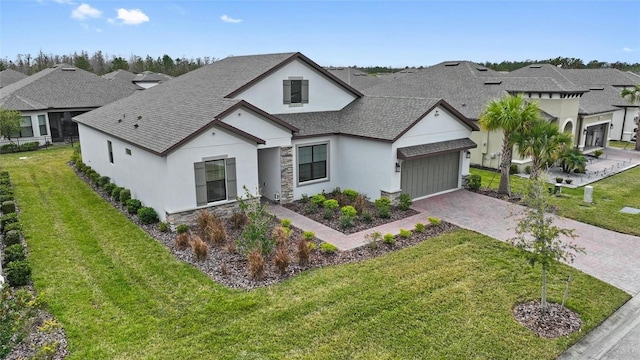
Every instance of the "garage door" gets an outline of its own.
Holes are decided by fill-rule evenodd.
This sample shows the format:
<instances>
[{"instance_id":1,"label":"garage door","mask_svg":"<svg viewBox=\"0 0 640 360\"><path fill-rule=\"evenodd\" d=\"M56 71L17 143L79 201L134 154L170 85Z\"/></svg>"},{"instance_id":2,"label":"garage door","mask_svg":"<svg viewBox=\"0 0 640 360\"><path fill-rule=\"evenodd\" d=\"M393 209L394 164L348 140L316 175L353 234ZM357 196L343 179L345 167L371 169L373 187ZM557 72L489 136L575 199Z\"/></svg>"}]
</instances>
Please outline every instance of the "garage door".
<instances>
[{"instance_id":1,"label":"garage door","mask_svg":"<svg viewBox=\"0 0 640 360\"><path fill-rule=\"evenodd\" d=\"M447 190L458 188L459 170L460 152L454 152L446 153L410 160L403 161L401 175L401 187L403 192L408 194L413 198L421 197Z\"/></svg>"}]
</instances>

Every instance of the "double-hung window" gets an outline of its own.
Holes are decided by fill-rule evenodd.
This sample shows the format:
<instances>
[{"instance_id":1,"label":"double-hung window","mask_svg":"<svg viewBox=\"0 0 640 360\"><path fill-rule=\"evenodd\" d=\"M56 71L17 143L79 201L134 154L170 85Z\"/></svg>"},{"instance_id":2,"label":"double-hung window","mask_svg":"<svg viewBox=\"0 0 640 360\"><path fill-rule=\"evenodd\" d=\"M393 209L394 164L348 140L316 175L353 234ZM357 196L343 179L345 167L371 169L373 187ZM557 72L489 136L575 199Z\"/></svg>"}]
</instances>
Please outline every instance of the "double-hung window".
<instances>
[{"instance_id":1,"label":"double-hung window","mask_svg":"<svg viewBox=\"0 0 640 360\"><path fill-rule=\"evenodd\" d=\"M291 105L301 105L309 102L309 81L301 78L291 78L287 80L283 80L283 103Z\"/></svg>"},{"instance_id":2,"label":"double-hung window","mask_svg":"<svg viewBox=\"0 0 640 360\"><path fill-rule=\"evenodd\" d=\"M15 134L12 134L12 137L32 137L34 136L31 116L22 116L19 133Z\"/></svg>"},{"instance_id":3,"label":"double-hung window","mask_svg":"<svg viewBox=\"0 0 640 360\"><path fill-rule=\"evenodd\" d=\"M44 136L48 135L46 123L46 119L45 115L38 115L38 122L39 126L40 136Z\"/></svg>"},{"instance_id":4,"label":"double-hung window","mask_svg":"<svg viewBox=\"0 0 640 360\"><path fill-rule=\"evenodd\" d=\"M298 182L301 183L314 180L324 179L328 178L328 144L321 144L306 146L302 146L298 147Z\"/></svg>"},{"instance_id":5,"label":"double-hung window","mask_svg":"<svg viewBox=\"0 0 640 360\"><path fill-rule=\"evenodd\" d=\"M196 198L198 206L205 205L209 203L227 200L234 200L237 194L235 158L227 158L225 159L217 159L200 162L194 164L196 189Z\"/></svg>"}]
</instances>

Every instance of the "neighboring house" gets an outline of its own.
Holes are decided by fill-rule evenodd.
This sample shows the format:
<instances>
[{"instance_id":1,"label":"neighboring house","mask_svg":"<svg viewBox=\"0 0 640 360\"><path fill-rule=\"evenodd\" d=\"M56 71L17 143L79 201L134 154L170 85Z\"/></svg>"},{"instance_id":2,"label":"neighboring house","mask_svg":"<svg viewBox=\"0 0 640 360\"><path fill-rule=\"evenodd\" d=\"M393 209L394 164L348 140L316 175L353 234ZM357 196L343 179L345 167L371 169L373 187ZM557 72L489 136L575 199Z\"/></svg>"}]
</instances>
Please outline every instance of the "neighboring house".
<instances>
[{"instance_id":1,"label":"neighboring house","mask_svg":"<svg viewBox=\"0 0 640 360\"><path fill-rule=\"evenodd\" d=\"M22 73L12 69L6 69L1 71L0 72L0 89L25 78L29 76Z\"/></svg>"},{"instance_id":2,"label":"neighboring house","mask_svg":"<svg viewBox=\"0 0 640 360\"><path fill-rule=\"evenodd\" d=\"M144 89L148 89L155 86L170 80L172 79L172 77L161 73L154 73L149 71L145 71L138 74L132 79L133 84L140 87Z\"/></svg>"},{"instance_id":3,"label":"neighboring house","mask_svg":"<svg viewBox=\"0 0 640 360\"><path fill-rule=\"evenodd\" d=\"M326 69L327 71L347 84L360 91L365 89L376 85L386 81L379 77L372 75L367 74L367 73L357 69L349 67L331 67Z\"/></svg>"},{"instance_id":4,"label":"neighboring house","mask_svg":"<svg viewBox=\"0 0 640 360\"><path fill-rule=\"evenodd\" d=\"M136 76L137 75L126 70L119 69L101 76L108 80L118 82L128 87L130 87L136 90L144 90L145 88L140 86L133 83L133 81Z\"/></svg>"},{"instance_id":5,"label":"neighboring house","mask_svg":"<svg viewBox=\"0 0 640 360\"><path fill-rule=\"evenodd\" d=\"M77 136L77 125L71 121L72 117L128 96L135 91L118 83L113 83L94 74L65 64L61 64L41 71L0 89L0 107L7 109L20 111L23 116L20 133L15 134L19 141L38 141L42 143L49 141L64 141L64 137Z\"/></svg>"},{"instance_id":6,"label":"neighboring house","mask_svg":"<svg viewBox=\"0 0 640 360\"><path fill-rule=\"evenodd\" d=\"M133 197L154 208L162 219L174 224L192 221L197 210L209 208L228 213L237 207L237 196L243 196L245 189L256 196L260 192L266 198L283 203L339 187L354 189L373 198L388 196L395 200L403 191L415 199L460 188L469 168L468 150L477 146L469 137L478 127L453 106L438 97L404 96L389 92L368 96L344 82L300 53L230 57L190 72L166 83L74 118L78 125L84 162L119 185L130 189Z\"/></svg>"}]
</instances>

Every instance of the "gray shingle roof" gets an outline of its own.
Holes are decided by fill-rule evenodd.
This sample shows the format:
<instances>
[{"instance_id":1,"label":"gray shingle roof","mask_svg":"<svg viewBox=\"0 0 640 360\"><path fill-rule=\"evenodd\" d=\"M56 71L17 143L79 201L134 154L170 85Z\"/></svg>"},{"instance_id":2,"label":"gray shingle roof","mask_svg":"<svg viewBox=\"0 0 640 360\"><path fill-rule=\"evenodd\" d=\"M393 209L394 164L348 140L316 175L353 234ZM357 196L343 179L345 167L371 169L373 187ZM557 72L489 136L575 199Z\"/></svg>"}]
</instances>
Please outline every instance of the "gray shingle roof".
<instances>
[{"instance_id":1,"label":"gray shingle roof","mask_svg":"<svg viewBox=\"0 0 640 360\"><path fill-rule=\"evenodd\" d=\"M46 69L0 89L0 107L21 111L53 109L77 109L96 108L130 95L134 90L118 83L111 82L92 73L66 65L59 65Z\"/></svg>"},{"instance_id":2,"label":"gray shingle roof","mask_svg":"<svg viewBox=\"0 0 640 360\"><path fill-rule=\"evenodd\" d=\"M149 71L145 71L136 75L135 76L132 81L137 82L164 82L174 78L170 76L162 73L154 73Z\"/></svg>"},{"instance_id":3,"label":"gray shingle roof","mask_svg":"<svg viewBox=\"0 0 640 360\"><path fill-rule=\"evenodd\" d=\"M1 71L0 72L0 88L6 87L7 86L18 81L27 77L29 77L28 76L22 73L12 69L6 69Z\"/></svg>"},{"instance_id":4,"label":"gray shingle roof","mask_svg":"<svg viewBox=\"0 0 640 360\"><path fill-rule=\"evenodd\" d=\"M588 86L593 85L631 86L633 86L640 83L640 77L634 75L630 73L625 72L612 68L606 68L604 69L564 69L563 72L567 78L575 84Z\"/></svg>"},{"instance_id":5,"label":"gray shingle roof","mask_svg":"<svg viewBox=\"0 0 640 360\"><path fill-rule=\"evenodd\" d=\"M349 85L361 91L365 89L387 81L379 77L371 75L357 69L346 67L348 68L327 68L326 70L330 73Z\"/></svg>"},{"instance_id":6,"label":"gray shingle roof","mask_svg":"<svg viewBox=\"0 0 640 360\"><path fill-rule=\"evenodd\" d=\"M137 74L121 69L114 71L101 76L107 80L119 82L124 85L128 87L133 88L137 90L144 90L144 88L140 86L133 83L133 79L137 76L135 75Z\"/></svg>"},{"instance_id":7,"label":"gray shingle roof","mask_svg":"<svg viewBox=\"0 0 640 360\"><path fill-rule=\"evenodd\" d=\"M340 111L290 114L277 114L278 117L300 129L298 136L314 136L324 134L339 134L356 136L389 141L394 141L401 136L433 108L438 105L445 107L462 118L471 129L477 130L476 125L466 119L448 104L440 99L381 96L365 96L348 105Z\"/></svg>"},{"instance_id":8,"label":"gray shingle roof","mask_svg":"<svg viewBox=\"0 0 640 360\"><path fill-rule=\"evenodd\" d=\"M433 155L455 151L465 150L477 147L477 144L467 137L463 139L458 139L433 143L400 148L397 149L397 157L400 159L413 159L431 155Z\"/></svg>"},{"instance_id":9,"label":"gray shingle roof","mask_svg":"<svg viewBox=\"0 0 640 360\"><path fill-rule=\"evenodd\" d=\"M502 75L506 78L528 78L522 79L518 86L523 88L516 90L521 91L552 91L552 85L564 92L583 92L589 90L577 85L569 80L566 75L564 69L558 67L550 64L532 64ZM529 86L526 85L529 81Z\"/></svg>"},{"instance_id":10,"label":"gray shingle roof","mask_svg":"<svg viewBox=\"0 0 640 360\"><path fill-rule=\"evenodd\" d=\"M299 53L274 54L229 57L185 74L163 84L135 94L129 97L74 118L75 121L142 147L158 154L165 154L209 126L217 117L238 106L252 107L243 101L230 99L230 95L239 93L251 84L292 60L311 61ZM296 131L297 129L273 117L275 122ZM309 63L321 71L323 70L314 63ZM355 94L360 95L356 90L352 89ZM132 127L137 122L138 128ZM141 115L141 121L136 119Z\"/></svg>"}]
</instances>

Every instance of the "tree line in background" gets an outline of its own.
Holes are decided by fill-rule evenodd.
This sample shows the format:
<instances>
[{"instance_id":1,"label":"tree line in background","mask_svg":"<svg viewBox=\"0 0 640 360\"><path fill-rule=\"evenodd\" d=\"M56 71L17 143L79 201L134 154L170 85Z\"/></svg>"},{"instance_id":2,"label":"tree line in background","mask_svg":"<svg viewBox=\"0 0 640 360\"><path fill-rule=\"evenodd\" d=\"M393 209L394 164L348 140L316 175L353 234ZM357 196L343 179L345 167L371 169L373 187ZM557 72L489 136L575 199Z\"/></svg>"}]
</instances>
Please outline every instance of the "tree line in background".
<instances>
[{"instance_id":1,"label":"tree line in background","mask_svg":"<svg viewBox=\"0 0 640 360\"><path fill-rule=\"evenodd\" d=\"M202 66L210 64L219 59L209 56L193 58L173 58L165 53L162 57L154 58L148 55L144 58L133 54L127 59L120 56L112 56L97 50L91 57L87 51L65 55L44 54L41 50L35 57L30 54L18 54L15 60L0 59L0 70L11 69L30 75L57 64L64 63L100 75L121 69L136 73L147 71L162 73L175 77L196 69ZM615 62L611 63L593 60L585 64L582 59L576 58L558 57L553 59L537 60L490 62L480 62L479 64L497 71L513 71L531 64L546 63L570 69L606 68L613 68L623 71L631 71L640 73L640 63ZM352 66L370 74L391 73L403 70L400 68L379 66L367 67L360 67ZM418 69L424 68L421 65Z\"/></svg>"},{"instance_id":2,"label":"tree line in background","mask_svg":"<svg viewBox=\"0 0 640 360\"><path fill-rule=\"evenodd\" d=\"M133 54L128 59L118 56L111 56L99 50L90 56L88 52L84 51L67 55L44 54L41 50L35 57L30 54L18 54L15 60L0 59L0 70L11 69L30 75L57 64L64 63L100 75L121 69L137 73L148 71L167 74L175 77L216 61L216 58L207 56L200 58L173 58L166 54L155 59L148 55L144 58Z\"/></svg>"}]
</instances>

